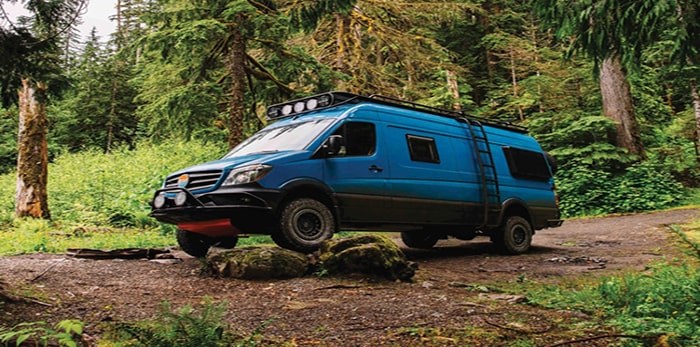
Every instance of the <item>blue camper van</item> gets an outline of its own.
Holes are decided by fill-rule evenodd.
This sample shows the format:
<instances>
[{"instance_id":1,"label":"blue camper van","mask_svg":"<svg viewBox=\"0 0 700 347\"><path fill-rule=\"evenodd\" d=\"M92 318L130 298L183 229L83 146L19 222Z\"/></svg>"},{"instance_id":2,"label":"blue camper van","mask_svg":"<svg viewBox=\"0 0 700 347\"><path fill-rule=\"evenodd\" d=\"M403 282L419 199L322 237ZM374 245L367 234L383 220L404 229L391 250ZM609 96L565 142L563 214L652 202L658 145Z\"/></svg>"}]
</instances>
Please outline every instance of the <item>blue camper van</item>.
<instances>
[{"instance_id":1,"label":"blue camper van","mask_svg":"<svg viewBox=\"0 0 700 347\"><path fill-rule=\"evenodd\" d=\"M378 95L363 96L340 92L331 92L268 107L267 114L272 123L243 142L219 160L190 167L169 175L152 200L152 216L160 221L177 225L177 240L182 249L192 256L203 257L211 246L234 248L241 234L269 234L279 246L302 252L311 252L340 230L396 231L408 247L431 249L439 239L450 237L469 240L481 235L488 236L499 249L510 254L524 253L529 249L534 231L562 225L553 180L554 162L524 128L509 123L475 118L463 114Z\"/></svg>"}]
</instances>

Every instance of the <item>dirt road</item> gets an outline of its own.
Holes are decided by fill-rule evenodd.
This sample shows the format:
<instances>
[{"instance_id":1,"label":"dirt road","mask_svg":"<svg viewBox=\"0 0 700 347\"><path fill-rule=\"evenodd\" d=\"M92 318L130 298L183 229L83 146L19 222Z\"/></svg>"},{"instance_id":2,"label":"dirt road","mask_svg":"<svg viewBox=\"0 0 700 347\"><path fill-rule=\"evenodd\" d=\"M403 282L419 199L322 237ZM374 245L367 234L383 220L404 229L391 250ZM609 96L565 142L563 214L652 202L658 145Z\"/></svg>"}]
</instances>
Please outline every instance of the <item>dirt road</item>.
<instances>
[{"instance_id":1,"label":"dirt road","mask_svg":"<svg viewBox=\"0 0 700 347\"><path fill-rule=\"evenodd\" d=\"M358 277L342 279L309 277L282 281L251 281L209 278L200 274L201 262L178 252L183 261L173 264L163 264L142 260L83 260L57 255L32 255L0 257L0 271L12 285L52 305L18 304L0 306L0 325L26 321L78 318L88 323L87 332L99 333L102 322L127 321L149 318L156 314L162 301L167 300L177 307L187 304L197 305L207 296L228 306L227 316L232 328L246 335L260 326L267 342L293 341L299 345L362 346L387 345L507 345L521 338L540 346L597 331L573 331L569 323L590 318L578 312L551 311L519 303L520 297L503 297L473 289L479 286L527 280L554 284L581 276L601 276L627 270L641 270L651 262L680 255L675 236L663 225L683 223L700 216L700 211L687 209L652 213L568 221L560 228L540 231L535 236L532 251L522 256L496 255L487 239L467 242L455 240L440 241L435 249L424 251L405 249L408 257L420 264L414 283L398 283L374 281ZM33 283L29 282L53 264L50 270ZM515 322L526 328L511 328Z\"/></svg>"}]
</instances>

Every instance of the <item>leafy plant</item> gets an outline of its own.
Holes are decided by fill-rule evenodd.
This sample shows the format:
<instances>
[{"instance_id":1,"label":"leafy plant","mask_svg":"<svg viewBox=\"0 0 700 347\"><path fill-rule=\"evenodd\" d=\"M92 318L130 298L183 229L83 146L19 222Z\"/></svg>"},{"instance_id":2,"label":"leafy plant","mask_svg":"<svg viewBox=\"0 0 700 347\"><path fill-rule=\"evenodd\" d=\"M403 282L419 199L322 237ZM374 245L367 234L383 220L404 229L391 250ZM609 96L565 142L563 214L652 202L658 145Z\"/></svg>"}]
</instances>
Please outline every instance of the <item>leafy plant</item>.
<instances>
[{"instance_id":1,"label":"leafy plant","mask_svg":"<svg viewBox=\"0 0 700 347\"><path fill-rule=\"evenodd\" d=\"M159 227L158 223L153 219L146 217L150 209L148 204L154 191L161 186L167 174L194 164L215 159L225 151L225 147L196 141L185 142L168 141L160 144L142 142L133 150L126 148L118 148L107 154L97 150L88 150L78 153L66 153L59 155L49 167L50 174L48 187L49 204L54 220L67 224L90 225L110 225L116 227ZM15 174L0 175L0 211L12 211L14 207Z\"/></svg>"},{"instance_id":2,"label":"leafy plant","mask_svg":"<svg viewBox=\"0 0 700 347\"><path fill-rule=\"evenodd\" d=\"M564 166L556 175L558 191L561 197L560 208L565 216L590 215L609 213L619 213L661 209L677 205L684 199L685 191L683 187L664 166L648 160L631 166L621 173L615 173L600 169L592 168L585 164L575 163Z\"/></svg>"},{"instance_id":3,"label":"leafy plant","mask_svg":"<svg viewBox=\"0 0 700 347\"><path fill-rule=\"evenodd\" d=\"M39 346L45 346L58 344L60 346L73 347L77 347L83 332L84 324L78 320L68 319L70 320L63 320L51 327L45 322L20 323L11 328L0 328L0 341L4 346L8 346L12 344L19 346L32 343L31 344Z\"/></svg>"},{"instance_id":4,"label":"leafy plant","mask_svg":"<svg viewBox=\"0 0 700 347\"><path fill-rule=\"evenodd\" d=\"M131 324L123 324L117 328L123 341L128 341L130 346L160 347L189 347L228 346L232 340L231 336L226 332L227 327L224 320L225 304L213 304L208 298L202 306L197 310L188 305L174 311L169 303L163 303L160 313L155 320Z\"/></svg>"},{"instance_id":5,"label":"leafy plant","mask_svg":"<svg viewBox=\"0 0 700 347\"><path fill-rule=\"evenodd\" d=\"M529 291L528 296L531 302L550 308L576 309L598 315L606 319L610 323L619 327L627 333L641 335L666 335L673 344L692 346L700 344L700 271L687 266L657 265L650 272L603 279L597 285L576 289L563 289L556 287L549 287Z\"/></svg>"}]
</instances>

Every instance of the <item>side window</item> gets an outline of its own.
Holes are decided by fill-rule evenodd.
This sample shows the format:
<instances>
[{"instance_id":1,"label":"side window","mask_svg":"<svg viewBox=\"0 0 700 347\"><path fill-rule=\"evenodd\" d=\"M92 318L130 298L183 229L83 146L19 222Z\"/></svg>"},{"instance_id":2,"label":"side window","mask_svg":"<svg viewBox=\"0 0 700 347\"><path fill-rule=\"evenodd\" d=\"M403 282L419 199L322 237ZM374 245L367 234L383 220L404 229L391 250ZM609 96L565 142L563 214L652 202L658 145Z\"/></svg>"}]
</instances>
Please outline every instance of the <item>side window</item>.
<instances>
[{"instance_id":1,"label":"side window","mask_svg":"<svg viewBox=\"0 0 700 347\"><path fill-rule=\"evenodd\" d=\"M338 156L369 156L375 153L376 145L376 135L375 126L373 123L361 122L347 122L334 132L334 135L342 135L345 141L344 146Z\"/></svg>"},{"instance_id":2,"label":"side window","mask_svg":"<svg viewBox=\"0 0 700 347\"><path fill-rule=\"evenodd\" d=\"M416 161L426 162L433 163L438 163L440 162L438 153L434 138L423 137L412 135L406 135L407 142L411 160Z\"/></svg>"},{"instance_id":3,"label":"side window","mask_svg":"<svg viewBox=\"0 0 700 347\"><path fill-rule=\"evenodd\" d=\"M552 177L546 162L546 159L543 153L515 148L509 147L502 147L511 173L511 174L516 177L541 180L547 180Z\"/></svg>"}]
</instances>

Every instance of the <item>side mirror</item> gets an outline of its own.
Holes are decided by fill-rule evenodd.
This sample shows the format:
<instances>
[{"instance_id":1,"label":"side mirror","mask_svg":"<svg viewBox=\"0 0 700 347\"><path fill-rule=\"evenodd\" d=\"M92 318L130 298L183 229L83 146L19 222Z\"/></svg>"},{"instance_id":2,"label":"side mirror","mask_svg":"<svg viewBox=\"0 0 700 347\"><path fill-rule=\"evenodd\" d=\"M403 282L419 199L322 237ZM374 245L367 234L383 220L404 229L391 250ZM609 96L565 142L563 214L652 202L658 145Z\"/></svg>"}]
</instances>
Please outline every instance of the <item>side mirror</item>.
<instances>
[{"instance_id":1,"label":"side mirror","mask_svg":"<svg viewBox=\"0 0 700 347\"><path fill-rule=\"evenodd\" d=\"M336 155L340 152L342 147L344 144L344 139L342 135L331 135L323 144L319 150L317 154L321 157L330 157Z\"/></svg>"}]
</instances>

